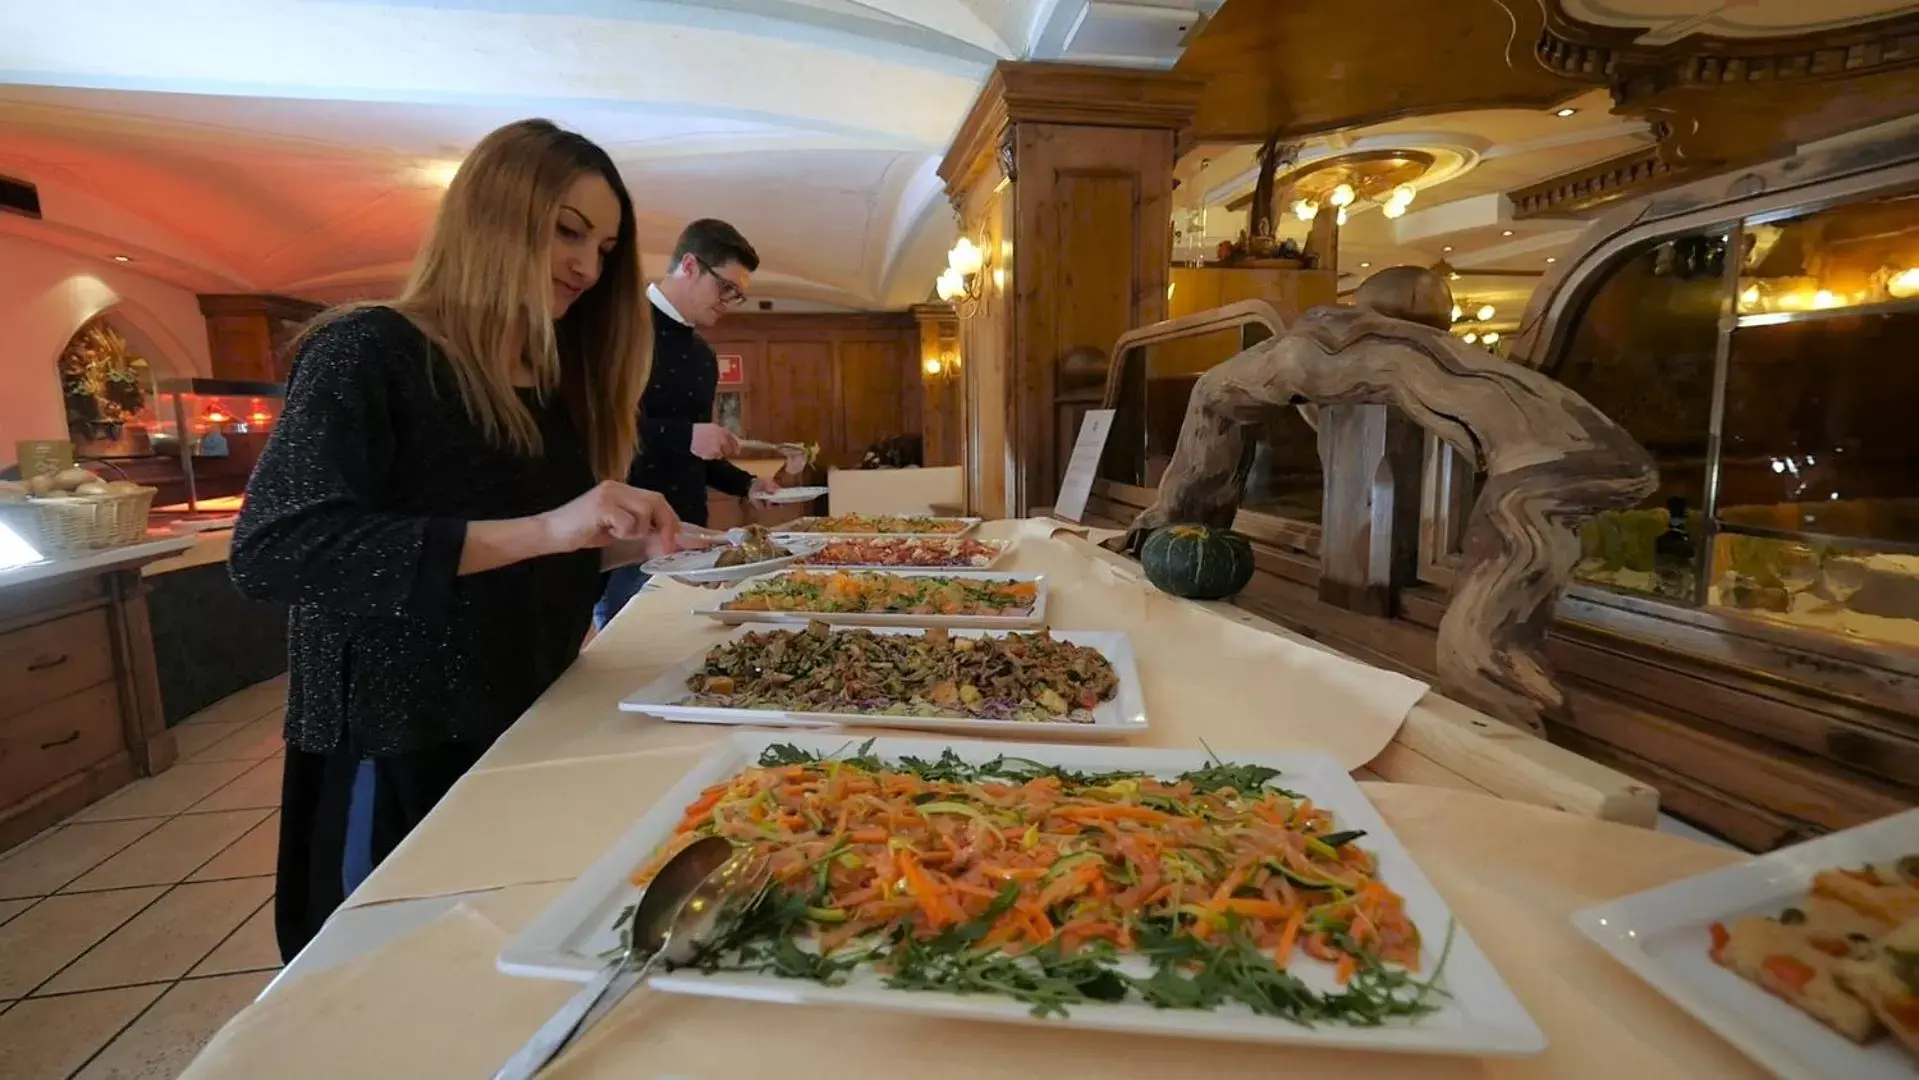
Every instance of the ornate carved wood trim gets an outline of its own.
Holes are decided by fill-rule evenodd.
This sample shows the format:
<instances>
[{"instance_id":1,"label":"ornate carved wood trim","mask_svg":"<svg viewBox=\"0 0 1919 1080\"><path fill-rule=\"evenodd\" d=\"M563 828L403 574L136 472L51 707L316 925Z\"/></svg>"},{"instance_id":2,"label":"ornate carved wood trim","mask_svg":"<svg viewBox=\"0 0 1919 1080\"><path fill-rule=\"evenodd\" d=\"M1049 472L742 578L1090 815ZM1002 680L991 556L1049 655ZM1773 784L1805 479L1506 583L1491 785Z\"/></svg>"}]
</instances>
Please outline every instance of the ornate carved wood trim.
<instances>
[{"instance_id":1,"label":"ornate carved wood trim","mask_svg":"<svg viewBox=\"0 0 1919 1080\"><path fill-rule=\"evenodd\" d=\"M998 164L1004 175L1011 179L1018 164L1013 159L1011 126L1024 123L1181 130L1189 125L1206 82L1203 78L1168 73L1045 62L1002 61L994 70L956 134L937 171L950 193L964 190L990 164Z\"/></svg>"},{"instance_id":2,"label":"ornate carved wood trim","mask_svg":"<svg viewBox=\"0 0 1919 1080\"><path fill-rule=\"evenodd\" d=\"M1648 146L1508 192L1515 219L1578 215L1615 200L1641 195L1655 188L1683 181L1696 170L1676 166L1663 159L1658 146Z\"/></svg>"}]
</instances>

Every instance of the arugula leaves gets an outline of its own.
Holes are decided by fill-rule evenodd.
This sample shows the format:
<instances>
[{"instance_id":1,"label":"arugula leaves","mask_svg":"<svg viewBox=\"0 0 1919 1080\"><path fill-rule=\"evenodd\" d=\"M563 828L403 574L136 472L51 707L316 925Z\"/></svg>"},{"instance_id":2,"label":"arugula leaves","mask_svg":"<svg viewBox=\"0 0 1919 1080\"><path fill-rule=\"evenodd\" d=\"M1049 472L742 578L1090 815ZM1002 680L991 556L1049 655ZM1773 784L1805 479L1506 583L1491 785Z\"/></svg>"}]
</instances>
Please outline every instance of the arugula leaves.
<instances>
[{"instance_id":1,"label":"arugula leaves","mask_svg":"<svg viewBox=\"0 0 1919 1080\"><path fill-rule=\"evenodd\" d=\"M979 917L922 940L905 935L828 957L799 948L795 940L804 929L809 896L769 888L722 914L716 929L685 966L708 972L728 970L769 973L839 985L854 968L876 961L886 972L884 984L893 989L1005 996L1029 1005L1035 1017L1066 1016L1071 1005L1136 999L1158 1008L1208 1010L1236 1001L1256 1013L1311 1026L1330 1021L1368 1028L1433 1012L1455 932L1451 925L1435 971L1425 979L1387 966L1358 951L1359 967L1347 986L1332 992L1316 991L1272 962L1233 917L1223 933L1202 941L1167 920L1146 920L1134 950L1151 964L1151 975L1140 976L1121 971L1121 958L1109 942L1090 941L1069 957L1054 943L1016 955L978 944L1019 895L1018 885L1011 883ZM1342 949L1351 943L1335 936Z\"/></svg>"}]
</instances>

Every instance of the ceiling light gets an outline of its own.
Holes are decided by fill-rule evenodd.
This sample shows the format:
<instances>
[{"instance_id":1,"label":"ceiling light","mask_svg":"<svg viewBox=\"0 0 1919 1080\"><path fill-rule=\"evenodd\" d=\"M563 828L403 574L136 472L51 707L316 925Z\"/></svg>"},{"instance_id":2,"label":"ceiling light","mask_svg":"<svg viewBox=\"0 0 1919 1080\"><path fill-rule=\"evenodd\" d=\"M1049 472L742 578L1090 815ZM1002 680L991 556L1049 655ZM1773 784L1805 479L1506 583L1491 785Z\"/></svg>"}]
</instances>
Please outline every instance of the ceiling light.
<instances>
[{"instance_id":1,"label":"ceiling light","mask_svg":"<svg viewBox=\"0 0 1919 1080\"><path fill-rule=\"evenodd\" d=\"M115 262L122 263L130 263L132 260L130 256L122 254L117 254L112 257Z\"/></svg>"},{"instance_id":2,"label":"ceiling light","mask_svg":"<svg viewBox=\"0 0 1919 1080\"><path fill-rule=\"evenodd\" d=\"M1546 264L1553 264L1557 262L1556 257L1552 257L1548 256L1544 260Z\"/></svg>"},{"instance_id":3,"label":"ceiling light","mask_svg":"<svg viewBox=\"0 0 1919 1080\"><path fill-rule=\"evenodd\" d=\"M460 167L460 162L456 161L424 162L411 170L414 181L420 185L442 188L449 187Z\"/></svg>"},{"instance_id":4,"label":"ceiling light","mask_svg":"<svg viewBox=\"0 0 1919 1080\"><path fill-rule=\"evenodd\" d=\"M1481 338L1482 343L1489 346L1497 343L1500 336L1497 332L1492 332L1488 331Z\"/></svg>"},{"instance_id":5,"label":"ceiling light","mask_svg":"<svg viewBox=\"0 0 1919 1080\"><path fill-rule=\"evenodd\" d=\"M1454 249L1452 245L1447 245L1442 247L1442 252L1447 253L1451 253Z\"/></svg>"},{"instance_id":6,"label":"ceiling light","mask_svg":"<svg viewBox=\"0 0 1919 1080\"><path fill-rule=\"evenodd\" d=\"M1574 115L1579 111L1575 108L1569 107L1563 107L1555 111L1554 116L1561 118L1566 118Z\"/></svg>"},{"instance_id":7,"label":"ceiling light","mask_svg":"<svg viewBox=\"0 0 1919 1080\"><path fill-rule=\"evenodd\" d=\"M1409 204L1414 201L1417 191L1411 184L1399 184L1392 193L1389 201L1394 201Z\"/></svg>"},{"instance_id":8,"label":"ceiling light","mask_svg":"<svg viewBox=\"0 0 1919 1080\"><path fill-rule=\"evenodd\" d=\"M1396 201L1390 201L1382 205L1381 212L1387 219L1396 219L1404 215L1406 211L1406 204Z\"/></svg>"},{"instance_id":9,"label":"ceiling light","mask_svg":"<svg viewBox=\"0 0 1919 1080\"><path fill-rule=\"evenodd\" d=\"M1369 261L1363 261L1358 264L1361 269L1370 268L1371 264Z\"/></svg>"},{"instance_id":10,"label":"ceiling light","mask_svg":"<svg viewBox=\"0 0 1919 1080\"><path fill-rule=\"evenodd\" d=\"M1334 188L1327 199L1334 207L1343 208L1350 205L1355 201L1356 193L1351 184L1341 183Z\"/></svg>"},{"instance_id":11,"label":"ceiling light","mask_svg":"<svg viewBox=\"0 0 1919 1080\"><path fill-rule=\"evenodd\" d=\"M1514 235L1514 230L1508 229L1501 232L1502 237L1510 237Z\"/></svg>"},{"instance_id":12,"label":"ceiling light","mask_svg":"<svg viewBox=\"0 0 1919 1080\"><path fill-rule=\"evenodd\" d=\"M1478 321L1490 321L1496 313L1495 307L1490 304L1486 304L1479 307L1475 314Z\"/></svg>"},{"instance_id":13,"label":"ceiling light","mask_svg":"<svg viewBox=\"0 0 1919 1080\"><path fill-rule=\"evenodd\" d=\"M1301 199L1294 202L1292 209L1296 217L1302 221L1310 221L1314 219L1319 209L1318 205L1310 200Z\"/></svg>"},{"instance_id":14,"label":"ceiling light","mask_svg":"<svg viewBox=\"0 0 1919 1080\"><path fill-rule=\"evenodd\" d=\"M1335 223L1338 227L1346 225L1348 218L1348 212L1346 206L1340 205L1336 212Z\"/></svg>"},{"instance_id":15,"label":"ceiling light","mask_svg":"<svg viewBox=\"0 0 1919 1080\"><path fill-rule=\"evenodd\" d=\"M1467 344L1471 345L1476 343L1478 339L1477 334L1469 332L1464 335L1462 340Z\"/></svg>"},{"instance_id":16,"label":"ceiling light","mask_svg":"<svg viewBox=\"0 0 1919 1080\"><path fill-rule=\"evenodd\" d=\"M1456 322L1463 318L1464 312L1463 308L1459 304L1454 304L1451 309L1451 319Z\"/></svg>"}]
</instances>

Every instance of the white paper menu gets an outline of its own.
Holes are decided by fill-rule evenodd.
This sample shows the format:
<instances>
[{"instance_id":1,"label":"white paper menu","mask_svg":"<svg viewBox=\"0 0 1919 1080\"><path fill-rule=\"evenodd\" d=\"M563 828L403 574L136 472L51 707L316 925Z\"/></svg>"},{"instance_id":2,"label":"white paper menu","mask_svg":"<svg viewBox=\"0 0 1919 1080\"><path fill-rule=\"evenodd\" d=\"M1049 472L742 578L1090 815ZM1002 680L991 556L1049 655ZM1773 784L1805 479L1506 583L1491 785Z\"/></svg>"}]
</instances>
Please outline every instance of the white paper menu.
<instances>
[{"instance_id":1,"label":"white paper menu","mask_svg":"<svg viewBox=\"0 0 1919 1080\"><path fill-rule=\"evenodd\" d=\"M1085 412L1080 431L1062 481L1052 516L1077 523L1083 515L1114 418L1115 410L1102 409Z\"/></svg>"}]
</instances>

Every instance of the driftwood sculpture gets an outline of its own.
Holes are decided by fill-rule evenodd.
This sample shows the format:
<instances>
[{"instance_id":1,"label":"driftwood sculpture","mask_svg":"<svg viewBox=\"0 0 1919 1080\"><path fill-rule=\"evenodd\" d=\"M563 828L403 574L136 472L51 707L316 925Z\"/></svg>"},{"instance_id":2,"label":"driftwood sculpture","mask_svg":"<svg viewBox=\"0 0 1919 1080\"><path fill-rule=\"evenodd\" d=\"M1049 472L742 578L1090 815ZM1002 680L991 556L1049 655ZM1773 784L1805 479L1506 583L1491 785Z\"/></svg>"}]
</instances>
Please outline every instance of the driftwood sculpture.
<instances>
[{"instance_id":1,"label":"driftwood sculpture","mask_svg":"<svg viewBox=\"0 0 1919 1080\"><path fill-rule=\"evenodd\" d=\"M1159 525L1188 521L1229 527L1242 497L1244 432L1277 409L1304 404L1390 405L1479 464L1487 476L1463 535L1463 561L1436 639L1441 689L1511 723L1542 733L1541 715L1558 715L1566 703L1540 650L1555 600L1579 557L1577 526L1594 513L1637 505L1657 487L1657 473L1651 457L1631 436L1574 392L1534 370L1501 360L1448 334L1452 297L1444 279L1422 268L1398 267L1377 274L1359 289L1352 308L1326 306L1309 311L1282 335L1245 350L1204 374L1193 390L1173 458L1159 485L1157 501L1136 519L1125 540L1132 551Z\"/></svg>"}]
</instances>

